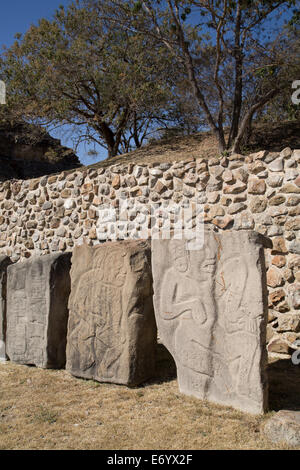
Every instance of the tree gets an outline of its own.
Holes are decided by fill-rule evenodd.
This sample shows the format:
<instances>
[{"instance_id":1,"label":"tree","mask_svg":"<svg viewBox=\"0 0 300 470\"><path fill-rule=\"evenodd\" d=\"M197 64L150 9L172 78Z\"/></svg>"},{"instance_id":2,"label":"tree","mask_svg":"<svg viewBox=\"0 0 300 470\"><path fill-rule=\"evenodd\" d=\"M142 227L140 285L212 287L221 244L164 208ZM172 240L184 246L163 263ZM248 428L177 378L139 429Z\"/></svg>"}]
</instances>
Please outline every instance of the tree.
<instances>
[{"instance_id":1,"label":"tree","mask_svg":"<svg viewBox=\"0 0 300 470\"><path fill-rule=\"evenodd\" d=\"M7 96L8 104L6 108L12 119L20 119L55 126L63 124L70 124L80 128L79 139L94 141L107 148L109 157L114 156L124 148L129 148L133 139L136 146L140 146L145 138L151 120L160 116L169 98L162 71L168 69L168 60L164 51L159 45L138 32L132 32L119 28L98 17L93 5L88 6L77 0L66 9L62 7L56 12L52 22L45 19L40 20L38 26L32 26L23 37L18 35L13 46L4 52L0 66L0 75L7 85Z\"/></svg>"},{"instance_id":2,"label":"tree","mask_svg":"<svg viewBox=\"0 0 300 470\"><path fill-rule=\"evenodd\" d=\"M198 106L199 114L204 115L207 125L214 133L218 141L220 152L230 148L233 152L239 152L244 137L254 116L284 90L290 86L291 74L299 68L299 56L293 56L294 62L288 60L288 56L284 56L279 46L284 37L285 31L283 26L277 27L275 34L273 25L283 17L292 18L294 5L300 5L298 0L277 1L269 0L190 0L186 1L174 0L159 1L161 0L128 1L112 0L104 4L98 0L86 0L97 8L99 17L123 27L123 30L141 33L165 47L180 66L184 68L191 92ZM286 72L288 63L289 77Z\"/></svg>"},{"instance_id":3,"label":"tree","mask_svg":"<svg viewBox=\"0 0 300 470\"><path fill-rule=\"evenodd\" d=\"M292 87L293 81L299 80L300 74L300 66L299 62L300 52L300 11L295 11L291 19L284 28L285 32L284 36L277 45L277 55L281 54L283 63L285 63L285 67L281 72L286 75L286 80L289 86L285 87L280 94L275 97L275 99L268 103L266 107L261 114L261 119L265 121L277 121L281 122L284 120L293 121L300 120L300 105L292 102L292 94L294 90Z\"/></svg>"}]
</instances>

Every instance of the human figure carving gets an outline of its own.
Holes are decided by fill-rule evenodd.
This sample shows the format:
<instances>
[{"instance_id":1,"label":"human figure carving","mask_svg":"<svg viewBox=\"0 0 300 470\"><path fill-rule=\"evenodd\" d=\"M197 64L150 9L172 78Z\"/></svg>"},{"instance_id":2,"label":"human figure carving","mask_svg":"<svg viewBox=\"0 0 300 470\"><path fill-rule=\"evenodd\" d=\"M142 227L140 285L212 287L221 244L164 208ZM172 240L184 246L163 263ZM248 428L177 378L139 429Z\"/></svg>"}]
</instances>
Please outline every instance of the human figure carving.
<instances>
[{"instance_id":1,"label":"human figure carving","mask_svg":"<svg viewBox=\"0 0 300 470\"><path fill-rule=\"evenodd\" d=\"M75 297L74 304L74 308L78 314L80 321L73 331L71 337L76 346L77 340L77 336L80 336L79 344L84 345L85 352L79 356L84 362L80 364L81 370L86 370L94 366L96 357L101 359L100 363L101 375L106 375L108 379L115 375L124 342L123 332L121 326L122 318L122 314L117 317L111 314L112 305L108 306L107 311L103 310L99 313L100 297L105 298L122 303L122 294L121 290L125 280L126 274L124 267L124 258L113 252L104 257L101 252L93 261L92 269L82 275ZM110 271L102 269L104 263L112 264L114 268L112 277ZM97 320L93 325L86 319L90 315L94 315Z\"/></svg>"},{"instance_id":2,"label":"human figure carving","mask_svg":"<svg viewBox=\"0 0 300 470\"><path fill-rule=\"evenodd\" d=\"M177 319L178 324L175 335L174 353L183 365L203 376L204 388L207 388L208 380L212 372L211 363L212 358L210 347L212 332L217 313L214 298L214 275L216 267L216 246L213 238L209 237L203 249L194 256L192 251L187 251L183 242L173 242L173 248L174 266L168 270L163 280L162 289L165 294L162 298L163 302L161 309L163 319L167 321Z\"/></svg>"},{"instance_id":3,"label":"human figure carving","mask_svg":"<svg viewBox=\"0 0 300 470\"><path fill-rule=\"evenodd\" d=\"M251 290L248 285L248 271L247 264L251 263L251 260L246 260L245 257L233 257L223 263L222 270L222 277L224 280L223 293L218 303L219 309L218 326L222 329L222 333L218 333L224 338L223 342L216 345L216 353L220 352L222 357L227 357L229 361L228 368L231 378L233 391L241 396L249 396L250 389L250 396L253 400L257 400L257 390L251 385L260 382L253 376L259 369L253 365L259 360L259 344L258 340L260 328L260 321L262 320L261 309L251 298ZM233 270L238 271L238 275L232 276ZM241 347L241 338L243 338L243 347Z\"/></svg>"},{"instance_id":4,"label":"human figure carving","mask_svg":"<svg viewBox=\"0 0 300 470\"><path fill-rule=\"evenodd\" d=\"M175 359L180 390L186 394L236 407L243 410L260 413L267 408L267 390L265 337L267 306L267 300L263 244L264 240L254 232L239 232L235 231L222 233L207 231L204 238L205 246L194 251L188 251L184 241L178 240L156 240L152 242L152 260L154 283L154 305L160 337Z\"/></svg>"}]
</instances>

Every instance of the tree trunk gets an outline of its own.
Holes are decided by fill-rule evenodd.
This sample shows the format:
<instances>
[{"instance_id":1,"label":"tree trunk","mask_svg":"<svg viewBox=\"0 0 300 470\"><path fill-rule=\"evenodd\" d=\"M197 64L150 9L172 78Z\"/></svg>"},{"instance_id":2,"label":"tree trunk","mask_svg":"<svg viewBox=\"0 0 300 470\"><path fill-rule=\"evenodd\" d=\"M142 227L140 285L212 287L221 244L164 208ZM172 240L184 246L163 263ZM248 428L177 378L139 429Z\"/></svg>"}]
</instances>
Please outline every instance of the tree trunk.
<instances>
[{"instance_id":1,"label":"tree trunk","mask_svg":"<svg viewBox=\"0 0 300 470\"><path fill-rule=\"evenodd\" d=\"M118 150L115 150L117 149L113 146L114 147L108 146L108 159L114 157L118 154Z\"/></svg>"},{"instance_id":2,"label":"tree trunk","mask_svg":"<svg viewBox=\"0 0 300 470\"><path fill-rule=\"evenodd\" d=\"M275 96L280 92L281 88L274 88L266 94L263 98L250 108L244 117L239 128L238 133L233 145L232 149L232 153L240 153L240 148L242 140L249 125L250 124L255 113L260 109Z\"/></svg>"},{"instance_id":3,"label":"tree trunk","mask_svg":"<svg viewBox=\"0 0 300 470\"><path fill-rule=\"evenodd\" d=\"M116 142L115 135L108 125L103 120L102 122L100 118L97 118L97 124L96 129L100 136L104 139L107 146L108 152L108 158L114 157L118 154L119 144L119 142L116 146Z\"/></svg>"},{"instance_id":4,"label":"tree trunk","mask_svg":"<svg viewBox=\"0 0 300 470\"><path fill-rule=\"evenodd\" d=\"M218 140L218 144L219 152L222 153L226 150L226 145L225 141L224 134L220 129L218 129L216 135Z\"/></svg>"},{"instance_id":5,"label":"tree trunk","mask_svg":"<svg viewBox=\"0 0 300 470\"><path fill-rule=\"evenodd\" d=\"M193 94L198 103L199 107L204 111L207 121L210 127L218 141L219 150L221 153L226 149L226 145L222 128L218 128L211 114L204 97L198 85L195 73L193 62L187 45L184 39L184 35L181 29L180 40L181 46L184 54L185 60L184 59L186 69Z\"/></svg>"},{"instance_id":6,"label":"tree trunk","mask_svg":"<svg viewBox=\"0 0 300 470\"><path fill-rule=\"evenodd\" d=\"M235 44L234 48L235 70L235 84L234 97L232 118L231 125L228 142L228 148L230 148L234 140L237 136L238 132L240 118L242 102L243 80L242 76L243 70L243 54L242 47L240 41L241 17L241 6L239 1L237 4L237 8L235 24Z\"/></svg>"}]
</instances>

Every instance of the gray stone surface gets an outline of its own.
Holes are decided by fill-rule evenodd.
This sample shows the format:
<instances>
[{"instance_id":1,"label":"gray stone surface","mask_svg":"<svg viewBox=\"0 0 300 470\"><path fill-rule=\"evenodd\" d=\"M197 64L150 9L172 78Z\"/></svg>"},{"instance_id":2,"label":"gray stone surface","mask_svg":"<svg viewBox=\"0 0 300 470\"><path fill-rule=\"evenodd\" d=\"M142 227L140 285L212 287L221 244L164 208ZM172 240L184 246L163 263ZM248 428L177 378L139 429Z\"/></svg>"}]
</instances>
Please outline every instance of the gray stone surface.
<instances>
[{"instance_id":1,"label":"gray stone surface","mask_svg":"<svg viewBox=\"0 0 300 470\"><path fill-rule=\"evenodd\" d=\"M7 271L7 267L11 262L9 257L5 256L0 256L0 362L6 362L6 344L5 346L6 340L6 291Z\"/></svg>"},{"instance_id":2,"label":"gray stone surface","mask_svg":"<svg viewBox=\"0 0 300 470\"><path fill-rule=\"evenodd\" d=\"M186 240L152 240L152 264L154 283L154 303L159 335L163 343L174 357L177 367L179 387L183 393L226 405L230 405L241 410L255 414L265 412L267 405L266 348L267 296L263 244L268 242L260 235L251 231L230 231L222 233L205 232L203 249L188 251Z\"/></svg>"},{"instance_id":3,"label":"gray stone surface","mask_svg":"<svg viewBox=\"0 0 300 470\"><path fill-rule=\"evenodd\" d=\"M47 254L56 251L70 251L85 240L92 246L100 242L116 239L116 230L112 229L114 218L122 217L121 224L116 223L117 228L128 230L128 239L137 239L136 225L142 223L140 210L131 210L145 204L145 215L151 208L151 204L155 202L155 208L163 207L158 217L152 217L150 222L155 222L155 234L158 227L165 229L170 219L170 230L175 230L180 220L176 207L187 206L197 208L189 222L192 228L204 217L205 222L218 231L233 229L242 230L254 230L273 239L274 247L272 251L266 250L266 263L272 278L274 273L273 258L278 255L283 256L286 261L275 265L278 285L269 288L269 328L274 336L280 334L284 352L270 350L270 357L284 358L287 354L291 355L289 330L277 332L277 316L284 313L295 314L294 296L290 294L290 287L300 282L299 266L289 267L289 260L295 256L300 256L300 191L299 160L300 150L295 150L290 156L279 154L279 149L275 152L261 151L247 156L233 155L228 158L195 158L177 154L184 160L165 163L144 161L138 165L121 159L119 163L114 160L103 167L84 168L31 180L13 180L0 183L0 253L11 257L14 262L26 260L30 256ZM269 164L283 157L285 168L281 171L271 171ZM126 216L123 203L130 197L129 223L124 223ZM279 299L275 291L279 286L282 293L281 301L271 299ZM105 211L110 207L109 214Z\"/></svg>"},{"instance_id":4,"label":"gray stone surface","mask_svg":"<svg viewBox=\"0 0 300 470\"><path fill-rule=\"evenodd\" d=\"M99 381L130 385L137 385L154 376L156 342L157 332L153 307L150 243L141 241L124 241L107 243L92 248L86 245L75 248L73 252L71 275L72 284L69 305L70 313L68 327L67 358L67 370L74 375Z\"/></svg>"},{"instance_id":5,"label":"gray stone surface","mask_svg":"<svg viewBox=\"0 0 300 470\"><path fill-rule=\"evenodd\" d=\"M300 446L300 411L280 410L276 415L271 418L265 423L263 427L263 431L267 437L270 441L277 444L282 443L287 444L291 446Z\"/></svg>"},{"instance_id":6,"label":"gray stone surface","mask_svg":"<svg viewBox=\"0 0 300 470\"><path fill-rule=\"evenodd\" d=\"M32 258L26 261L8 267L7 290L7 354L10 360L22 364L35 365L42 368L61 368L65 366L68 311L67 305L70 292L70 253L66 254L56 253L56 254Z\"/></svg>"}]
</instances>

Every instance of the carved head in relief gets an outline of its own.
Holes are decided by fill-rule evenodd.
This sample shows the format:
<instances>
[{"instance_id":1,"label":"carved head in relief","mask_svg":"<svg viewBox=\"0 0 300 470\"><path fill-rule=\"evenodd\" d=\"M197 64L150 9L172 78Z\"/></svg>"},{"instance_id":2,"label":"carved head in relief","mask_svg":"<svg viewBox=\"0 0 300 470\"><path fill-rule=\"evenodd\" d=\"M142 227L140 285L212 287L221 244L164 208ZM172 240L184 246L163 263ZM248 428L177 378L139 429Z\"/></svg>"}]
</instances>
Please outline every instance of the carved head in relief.
<instances>
[{"instance_id":1,"label":"carved head in relief","mask_svg":"<svg viewBox=\"0 0 300 470\"><path fill-rule=\"evenodd\" d=\"M202 248L198 250L188 250L185 242L180 240L173 242L172 251L175 269L181 273L186 273L187 276L199 281L206 281L212 279L216 270L217 252L217 244L213 236L207 235L204 240L204 244Z\"/></svg>"},{"instance_id":2,"label":"carved head in relief","mask_svg":"<svg viewBox=\"0 0 300 470\"><path fill-rule=\"evenodd\" d=\"M125 259L121 250L117 250L112 248L110 252L105 251L100 249L96 251L95 256L93 260L93 266L92 270L95 274L95 281L101 281L106 284L117 287L120 287L124 284L126 276Z\"/></svg>"},{"instance_id":3,"label":"carved head in relief","mask_svg":"<svg viewBox=\"0 0 300 470\"><path fill-rule=\"evenodd\" d=\"M182 273L187 272L187 271L189 267L189 253L190 252L186 251L185 244L181 241L175 242L174 241L172 247L174 263L175 267L178 271Z\"/></svg>"}]
</instances>

